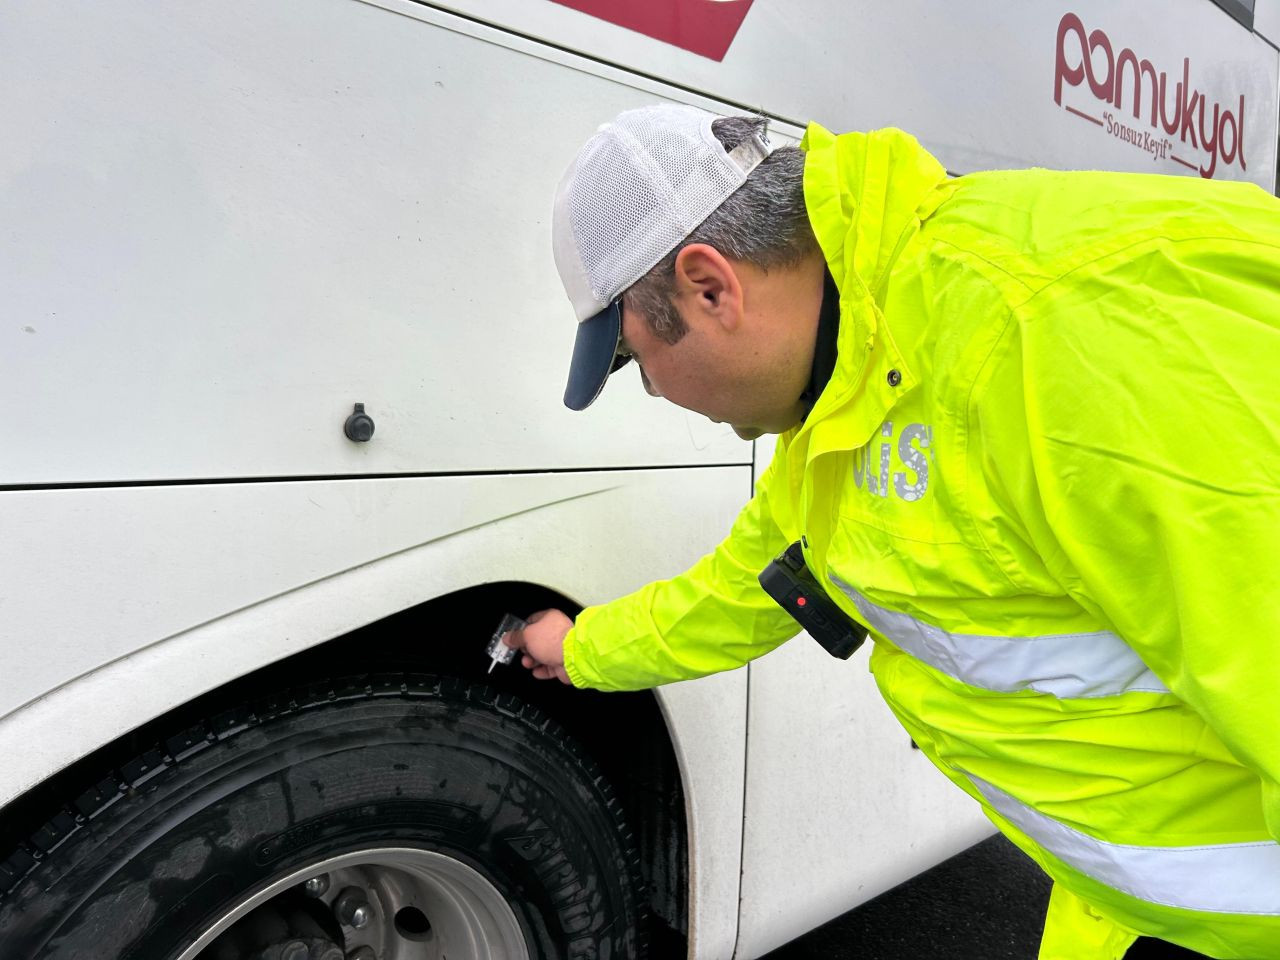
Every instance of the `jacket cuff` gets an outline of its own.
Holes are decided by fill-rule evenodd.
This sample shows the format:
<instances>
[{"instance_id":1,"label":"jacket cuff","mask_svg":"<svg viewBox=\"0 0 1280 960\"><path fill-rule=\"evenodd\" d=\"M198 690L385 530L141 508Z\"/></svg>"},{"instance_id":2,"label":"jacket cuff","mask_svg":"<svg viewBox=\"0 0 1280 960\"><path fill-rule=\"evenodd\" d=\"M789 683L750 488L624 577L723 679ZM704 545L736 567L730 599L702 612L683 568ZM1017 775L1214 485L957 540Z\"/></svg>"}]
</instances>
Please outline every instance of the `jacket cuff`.
<instances>
[{"instance_id":1,"label":"jacket cuff","mask_svg":"<svg viewBox=\"0 0 1280 960\"><path fill-rule=\"evenodd\" d=\"M589 688L590 684L579 669L576 656L577 650L575 633L576 627L569 630L564 639L563 644L564 668L571 682L575 688Z\"/></svg>"}]
</instances>

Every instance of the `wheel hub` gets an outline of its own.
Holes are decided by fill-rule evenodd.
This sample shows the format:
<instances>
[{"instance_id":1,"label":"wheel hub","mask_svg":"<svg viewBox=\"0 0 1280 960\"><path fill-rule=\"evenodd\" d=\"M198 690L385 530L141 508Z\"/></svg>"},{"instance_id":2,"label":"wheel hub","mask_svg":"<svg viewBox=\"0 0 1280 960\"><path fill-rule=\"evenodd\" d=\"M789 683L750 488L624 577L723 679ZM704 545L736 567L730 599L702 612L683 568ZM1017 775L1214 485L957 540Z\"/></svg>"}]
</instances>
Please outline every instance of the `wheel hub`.
<instances>
[{"instance_id":1,"label":"wheel hub","mask_svg":"<svg viewBox=\"0 0 1280 960\"><path fill-rule=\"evenodd\" d=\"M256 960L445 960L527 960L530 954L519 920L501 892L485 876L461 861L438 852L405 848L378 848L335 856L285 876L231 908L177 960L228 960L251 956Z\"/></svg>"}]
</instances>

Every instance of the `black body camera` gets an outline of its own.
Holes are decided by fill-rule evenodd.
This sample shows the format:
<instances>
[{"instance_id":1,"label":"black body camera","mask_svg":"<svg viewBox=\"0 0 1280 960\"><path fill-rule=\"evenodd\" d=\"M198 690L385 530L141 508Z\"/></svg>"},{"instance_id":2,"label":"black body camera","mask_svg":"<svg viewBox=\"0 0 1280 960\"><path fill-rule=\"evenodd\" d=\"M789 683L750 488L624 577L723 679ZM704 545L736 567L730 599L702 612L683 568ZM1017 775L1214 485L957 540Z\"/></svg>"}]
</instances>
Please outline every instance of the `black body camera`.
<instances>
[{"instance_id":1,"label":"black body camera","mask_svg":"<svg viewBox=\"0 0 1280 960\"><path fill-rule=\"evenodd\" d=\"M832 656L847 660L863 643L868 635L868 629L844 613L829 597L805 564L801 542L794 542L759 575L759 582L766 593L778 603Z\"/></svg>"}]
</instances>

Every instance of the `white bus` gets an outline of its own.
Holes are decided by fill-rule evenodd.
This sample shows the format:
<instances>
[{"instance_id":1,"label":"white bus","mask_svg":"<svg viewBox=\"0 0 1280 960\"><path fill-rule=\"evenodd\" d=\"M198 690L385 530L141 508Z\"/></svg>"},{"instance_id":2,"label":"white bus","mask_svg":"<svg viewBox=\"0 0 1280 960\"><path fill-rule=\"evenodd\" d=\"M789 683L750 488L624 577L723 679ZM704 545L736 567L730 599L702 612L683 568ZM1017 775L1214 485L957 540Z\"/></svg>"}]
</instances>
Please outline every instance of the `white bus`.
<instances>
[{"instance_id":1,"label":"white bus","mask_svg":"<svg viewBox=\"0 0 1280 960\"><path fill-rule=\"evenodd\" d=\"M569 414L559 400L574 327L551 260L548 223L553 189L565 165L596 125L623 109L662 99L773 117L773 135L794 140L810 118L838 131L896 124L914 133L954 172L1009 166L1099 167L1251 180L1275 191L1280 0L1168 0L1157 21L1142 4L651 0L631 5L594 0L187 0L7 0L0 8L0 921L4 960L182 960L757 957L977 841L991 828L928 764L876 696L863 657L839 663L803 637L740 671L642 693L610 696L533 682L521 668L488 669L484 646L503 613L595 604L685 568L725 534L770 449L647 397L631 377L611 386L588 414Z\"/></svg>"}]
</instances>

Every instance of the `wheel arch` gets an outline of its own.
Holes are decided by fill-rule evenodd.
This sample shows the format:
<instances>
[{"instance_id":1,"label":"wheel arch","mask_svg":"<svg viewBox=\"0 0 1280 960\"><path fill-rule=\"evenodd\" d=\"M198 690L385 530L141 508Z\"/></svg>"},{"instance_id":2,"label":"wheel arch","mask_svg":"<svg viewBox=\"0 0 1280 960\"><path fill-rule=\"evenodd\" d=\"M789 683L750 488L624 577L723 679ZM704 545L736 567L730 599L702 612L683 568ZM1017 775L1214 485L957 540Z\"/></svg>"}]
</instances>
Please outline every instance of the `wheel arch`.
<instances>
[{"instance_id":1,"label":"wheel arch","mask_svg":"<svg viewBox=\"0 0 1280 960\"><path fill-rule=\"evenodd\" d=\"M85 753L14 798L4 807L0 838L0 896L19 880L31 860L58 845L87 821L76 802L110 775L129 783L129 776L145 777L174 750L171 740L200 720L226 716L228 723L256 722L251 706L275 691L369 673L424 672L487 685L539 708L577 739L614 786L635 836L652 910L669 929L658 934L682 940L688 927L688 834L682 777L673 734L653 692L610 694L570 689L555 682L536 681L521 667L498 667L488 674L484 646L503 612L525 615L552 605L576 615L580 605L548 587L523 581L501 581L465 587L391 613L275 661L268 662L175 706Z\"/></svg>"}]
</instances>

